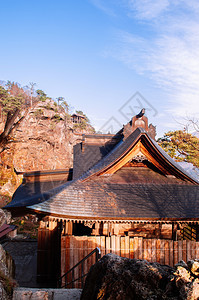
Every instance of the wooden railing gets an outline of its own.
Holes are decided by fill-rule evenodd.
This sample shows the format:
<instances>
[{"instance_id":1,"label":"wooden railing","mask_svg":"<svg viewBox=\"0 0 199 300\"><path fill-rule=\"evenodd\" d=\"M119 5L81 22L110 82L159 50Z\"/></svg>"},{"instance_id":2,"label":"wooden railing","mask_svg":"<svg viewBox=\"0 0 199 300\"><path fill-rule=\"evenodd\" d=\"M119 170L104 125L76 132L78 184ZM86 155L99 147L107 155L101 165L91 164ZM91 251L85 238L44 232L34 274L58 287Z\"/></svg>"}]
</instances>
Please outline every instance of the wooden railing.
<instances>
[{"instance_id":1,"label":"wooden railing","mask_svg":"<svg viewBox=\"0 0 199 300\"><path fill-rule=\"evenodd\" d=\"M95 258L95 264L101 257L101 252L99 248L97 247L92 251L85 257L75 265L68 271L58 279L58 282L57 287L60 288L66 288L70 287L74 288L76 283L81 283L81 289L83 289L85 278L89 272L85 273L85 266L87 263L88 259L92 256L96 257ZM75 278L75 270L78 269L79 273L78 277ZM72 280L69 280L70 277L72 277Z\"/></svg>"}]
</instances>

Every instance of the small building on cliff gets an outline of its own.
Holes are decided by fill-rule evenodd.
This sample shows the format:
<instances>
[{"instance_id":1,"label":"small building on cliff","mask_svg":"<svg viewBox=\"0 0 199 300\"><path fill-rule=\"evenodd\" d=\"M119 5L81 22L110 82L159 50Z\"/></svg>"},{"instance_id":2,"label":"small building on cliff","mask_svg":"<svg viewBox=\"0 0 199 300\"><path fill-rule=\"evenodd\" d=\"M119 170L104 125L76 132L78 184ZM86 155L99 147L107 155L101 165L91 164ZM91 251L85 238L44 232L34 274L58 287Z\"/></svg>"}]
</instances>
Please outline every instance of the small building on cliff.
<instances>
[{"instance_id":1,"label":"small building on cliff","mask_svg":"<svg viewBox=\"0 0 199 300\"><path fill-rule=\"evenodd\" d=\"M84 135L81 142L74 147L74 155L73 170L59 170L43 172L32 172L24 174L24 180L22 184L16 191L11 202L5 208L11 210L14 215L28 212L37 214L41 219L38 234L38 281L55 285L57 278L62 275L97 246L101 248L102 254L113 252L123 256L155 260L172 265L179 259L186 259L189 247L185 240L194 241L195 253L199 250L198 244L199 238L199 183L166 154L155 141L155 128L152 124L148 125L147 117L137 115L115 135L103 134ZM92 264L91 260L86 268Z\"/></svg>"},{"instance_id":2,"label":"small building on cliff","mask_svg":"<svg viewBox=\"0 0 199 300\"><path fill-rule=\"evenodd\" d=\"M85 116L75 113L73 115L72 113L71 119L73 123L81 123L86 119Z\"/></svg>"}]
</instances>

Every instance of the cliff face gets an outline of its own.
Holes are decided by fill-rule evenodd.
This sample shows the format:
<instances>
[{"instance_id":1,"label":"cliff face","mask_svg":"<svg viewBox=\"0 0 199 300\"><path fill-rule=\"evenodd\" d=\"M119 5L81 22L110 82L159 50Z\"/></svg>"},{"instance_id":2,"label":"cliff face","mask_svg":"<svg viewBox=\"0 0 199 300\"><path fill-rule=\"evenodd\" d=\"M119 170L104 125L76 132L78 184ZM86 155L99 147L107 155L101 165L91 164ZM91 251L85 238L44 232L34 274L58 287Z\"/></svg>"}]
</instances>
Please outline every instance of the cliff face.
<instances>
[{"instance_id":1,"label":"cliff face","mask_svg":"<svg viewBox=\"0 0 199 300\"><path fill-rule=\"evenodd\" d=\"M71 123L62 112L59 111L52 100L48 100L45 102L39 102L27 115L16 130L14 136L14 146L13 165L17 171L25 171L51 169L58 169L72 167L72 156L73 146L79 139L82 135L75 135Z\"/></svg>"},{"instance_id":2,"label":"cliff face","mask_svg":"<svg viewBox=\"0 0 199 300\"><path fill-rule=\"evenodd\" d=\"M93 129L89 124L86 130L82 131L77 129L74 130L74 126L69 116L61 108L56 105L53 100L48 99L44 102L40 101L27 113L14 131L6 148L1 154L0 159L0 194L6 196L11 196L21 181L21 176L17 176L14 171L22 172L38 170L57 169L71 168L73 164L73 146L77 143L81 141L82 133L89 133L93 131Z\"/></svg>"}]
</instances>

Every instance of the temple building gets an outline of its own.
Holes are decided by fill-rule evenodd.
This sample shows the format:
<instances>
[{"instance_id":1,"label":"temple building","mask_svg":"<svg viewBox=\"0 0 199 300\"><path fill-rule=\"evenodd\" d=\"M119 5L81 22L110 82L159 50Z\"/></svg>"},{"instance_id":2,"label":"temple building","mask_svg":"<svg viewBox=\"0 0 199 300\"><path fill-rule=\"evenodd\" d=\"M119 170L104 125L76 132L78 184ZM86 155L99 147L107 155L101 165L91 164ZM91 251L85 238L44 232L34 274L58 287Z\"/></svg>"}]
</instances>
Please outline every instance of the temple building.
<instances>
[{"instance_id":1,"label":"temple building","mask_svg":"<svg viewBox=\"0 0 199 300\"><path fill-rule=\"evenodd\" d=\"M82 123L83 121L84 119L85 121L85 116L75 113L73 115L72 113L71 120L73 123Z\"/></svg>"},{"instance_id":2,"label":"temple building","mask_svg":"<svg viewBox=\"0 0 199 300\"><path fill-rule=\"evenodd\" d=\"M10 210L14 216L27 213L37 214L41 220L38 235L38 282L51 282L51 285L55 285L57 278L62 275L97 246L101 248L102 254L111 252L128 257L134 257L163 262L173 265L176 260L188 254L181 251L180 245L186 245L186 239L195 242L199 241L199 182L185 171L180 165L167 155L155 141L156 129L152 124L148 125L148 119L144 114L135 116L116 135L106 134L83 135L81 142L74 147L73 170L57 170L42 172L41 171L25 173L22 185L16 191L12 200L5 208ZM181 253L178 258L171 252L175 250ZM164 244L164 252L160 251ZM199 250L195 247L195 253ZM88 268L93 262L89 262ZM167 256L166 248L169 252Z\"/></svg>"}]
</instances>

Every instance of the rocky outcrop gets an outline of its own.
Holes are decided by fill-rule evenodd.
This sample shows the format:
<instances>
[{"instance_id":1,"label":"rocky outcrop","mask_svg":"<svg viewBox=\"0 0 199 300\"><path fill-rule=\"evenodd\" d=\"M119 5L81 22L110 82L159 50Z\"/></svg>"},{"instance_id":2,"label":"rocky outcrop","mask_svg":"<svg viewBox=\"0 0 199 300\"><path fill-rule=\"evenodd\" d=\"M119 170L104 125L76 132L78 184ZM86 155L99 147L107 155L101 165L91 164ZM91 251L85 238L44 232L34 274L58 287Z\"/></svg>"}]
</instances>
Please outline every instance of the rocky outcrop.
<instances>
[{"instance_id":1,"label":"rocky outcrop","mask_svg":"<svg viewBox=\"0 0 199 300\"><path fill-rule=\"evenodd\" d=\"M0 209L0 227L4 224L10 224L11 218L11 213L9 211Z\"/></svg>"},{"instance_id":2,"label":"rocky outcrop","mask_svg":"<svg viewBox=\"0 0 199 300\"><path fill-rule=\"evenodd\" d=\"M104 256L101 260L91 267L82 293L81 300L91 300L98 299L103 300L107 299L112 300L128 300L132 299L139 300L170 300L182 300L186 299L193 300L199 299L199 261L197 260L186 263L182 261L177 264L175 268L157 263L150 263L145 260L123 258L113 254L109 254Z\"/></svg>"},{"instance_id":3,"label":"rocky outcrop","mask_svg":"<svg viewBox=\"0 0 199 300\"><path fill-rule=\"evenodd\" d=\"M14 134L14 143L15 143L13 159L13 164L16 170L21 171L55 169L60 169L72 167L72 154L73 146L81 136L74 134L72 125L63 112L57 106L53 100L47 99L45 102L41 101L37 103L33 109L29 111L16 130Z\"/></svg>"},{"instance_id":4,"label":"rocky outcrop","mask_svg":"<svg viewBox=\"0 0 199 300\"><path fill-rule=\"evenodd\" d=\"M22 175L17 175L15 171L22 172L42 170L47 170L71 168L73 164L73 146L81 140L83 133L89 133L93 132L93 128L88 124L85 130L75 129L70 117L66 112L51 99L47 99L44 101L39 101L26 113L12 133L4 151L0 155L0 194L5 197L0 199L0 207L6 204L10 199L17 187L21 184ZM8 198L6 202L6 197Z\"/></svg>"},{"instance_id":5,"label":"rocky outcrop","mask_svg":"<svg viewBox=\"0 0 199 300\"><path fill-rule=\"evenodd\" d=\"M4 250L1 244L0 245L0 299L4 300L8 300L12 299L12 293L13 289L16 285L16 282L14 281L12 277L13 275L13 271L14 265L13 267L12 259L8 253Z\"/></svg>"}]
</instances>

